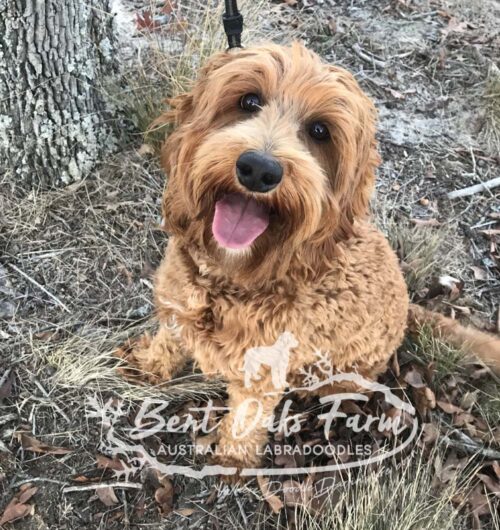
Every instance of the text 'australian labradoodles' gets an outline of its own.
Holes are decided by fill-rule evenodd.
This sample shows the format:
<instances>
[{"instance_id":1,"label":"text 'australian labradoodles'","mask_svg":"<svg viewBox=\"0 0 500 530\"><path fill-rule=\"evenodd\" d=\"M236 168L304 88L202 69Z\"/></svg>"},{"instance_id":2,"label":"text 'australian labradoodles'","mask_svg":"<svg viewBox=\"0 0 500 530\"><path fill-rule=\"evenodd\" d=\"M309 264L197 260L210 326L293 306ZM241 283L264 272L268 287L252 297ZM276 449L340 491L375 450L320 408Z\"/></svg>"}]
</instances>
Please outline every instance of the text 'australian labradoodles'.
<instances>
[{"instance_id":1,"label":"text 'australian labradoodles'","mask_svg":"<svg viewBox=\"0 0 500 530\"><path fill-rule=\"evenodd\" d=\"M366 221L379 156L375 139L375 109L352 75L341 68L328 66L299 43L288 47L270 45L220 53L212 57L200 73L192 91L171 100L172 110L159 119L177 125L163 147L162 163L169 177L163 203L166 228L171 235L164 259L155 276L155 298L159 329L154 337L143 336L122 353L130 364L147 373L151 382L170 380L191 357L206 375L216 375L227 380L230 412L224 416L218 431L218 463L239 468L257 466L268 434L265 426L257 426L243 439L234 438L231 428L238 405L249 398L258 398L266 414L271 415L282 395L273 384L271 371L264 361L245 386L244 355L250 349L274 345L283 333L293 334L286 377L289 386L298 386L299 371L315 362L315 351L328 352L337 372L356 372L367 378L377 378L402 341L406 328L425 322L455 345L463 346L495 369L500 369L500 340L410 304L404 280L395 255L384 236ZM251 422L254 410L248 406L246 421Z\"/></svg>"}]
</instances>

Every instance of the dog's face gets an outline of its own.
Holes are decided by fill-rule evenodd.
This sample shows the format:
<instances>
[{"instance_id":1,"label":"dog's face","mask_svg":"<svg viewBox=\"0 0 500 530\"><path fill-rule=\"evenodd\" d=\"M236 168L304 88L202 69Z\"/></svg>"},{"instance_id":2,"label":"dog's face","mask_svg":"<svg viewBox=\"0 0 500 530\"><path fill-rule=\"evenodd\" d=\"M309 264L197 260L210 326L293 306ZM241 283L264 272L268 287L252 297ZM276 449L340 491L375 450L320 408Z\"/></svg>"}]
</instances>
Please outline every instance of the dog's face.
<instances>
[{"instance_id":1,"label":"dog's face","mask_svg":"<svg viewBox=\"0 0 500 530\"><path fill-rule=\"evenodd\" d=\"M354 219L366 216L378 159L374 136L374 108L352 76L345 70L323 64L317 56L297 43L289 48L272 45L218 54L208 62L191 92L172 100L173 111L164 117L178 125L164 146L162 161L170 177L163 202L167 229L204 249L213 260L248 278L269 278L287 269L294 255L299 256L313 268L328 259L337 241L350 235Z\"/></svg>"}]
</instances>

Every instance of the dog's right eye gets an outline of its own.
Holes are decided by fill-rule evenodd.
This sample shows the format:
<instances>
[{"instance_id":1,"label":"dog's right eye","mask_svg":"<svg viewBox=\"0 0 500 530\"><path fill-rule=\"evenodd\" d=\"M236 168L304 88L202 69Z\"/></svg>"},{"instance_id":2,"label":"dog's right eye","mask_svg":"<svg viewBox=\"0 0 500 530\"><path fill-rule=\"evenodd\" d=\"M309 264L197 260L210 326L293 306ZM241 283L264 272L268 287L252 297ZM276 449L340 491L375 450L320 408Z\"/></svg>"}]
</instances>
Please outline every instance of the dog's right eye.
<instances>
[{"instance_id":1,"label":"dog's right eye","mask_svg":"<svg viewBox=\"0 0 500 530\"><path fill-rule=\"evenodd\" d=\"M254 93L250 93L243 96L240 100L240 106L243 110L247 112L254 113L260 110L262 105L261 99L259 95Z\"/></svg>"}]
</instances>

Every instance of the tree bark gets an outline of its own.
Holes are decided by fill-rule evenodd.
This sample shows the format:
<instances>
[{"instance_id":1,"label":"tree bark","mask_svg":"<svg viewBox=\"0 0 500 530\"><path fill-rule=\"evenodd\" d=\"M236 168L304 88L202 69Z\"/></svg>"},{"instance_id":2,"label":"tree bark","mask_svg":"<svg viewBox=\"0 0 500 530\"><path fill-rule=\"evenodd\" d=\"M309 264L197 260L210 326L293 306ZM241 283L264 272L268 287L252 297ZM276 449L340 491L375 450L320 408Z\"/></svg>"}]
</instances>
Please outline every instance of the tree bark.
<instances>
[{"instance_id":1,"label":"tree bark","mask_svg":"<svg viewBox=\"0 0 500 530\"><path fill-rule=\"evenodd\" d=\"M109 75L116 71L113 49L113 23L109 7L109 0L0 0L0 173L5 181L32 187L44 188L66 184L80 179L90 172L98 160L116 145L111 117L112 108L106 96L105 85Z\"/></svg>"}]
</instances>

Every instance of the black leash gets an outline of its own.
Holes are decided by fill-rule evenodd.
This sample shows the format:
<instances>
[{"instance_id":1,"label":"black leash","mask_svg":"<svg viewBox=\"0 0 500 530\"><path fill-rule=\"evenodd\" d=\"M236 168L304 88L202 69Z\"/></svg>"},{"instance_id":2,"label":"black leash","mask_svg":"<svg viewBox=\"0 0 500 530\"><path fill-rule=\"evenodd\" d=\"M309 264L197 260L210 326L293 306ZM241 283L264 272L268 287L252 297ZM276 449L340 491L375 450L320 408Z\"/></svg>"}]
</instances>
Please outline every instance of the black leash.
<instances>
[{"instance_id":1,"label":"black leash","mask_svg":"<svg viewBox=\"0 0 500 530\"><path fill-rule=\"evenodd\" d=\"M223 15L223 21L224 29L228 39L229 49L241 47L241 36L243 28L243 18L237 7L237 0L225 0L225 12Z\"/></svg>"}]
</instances>

